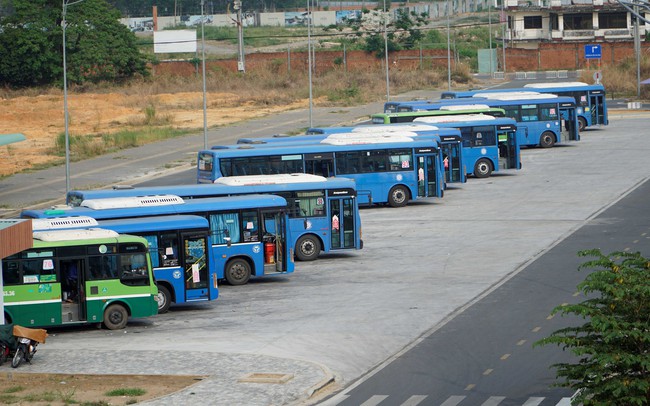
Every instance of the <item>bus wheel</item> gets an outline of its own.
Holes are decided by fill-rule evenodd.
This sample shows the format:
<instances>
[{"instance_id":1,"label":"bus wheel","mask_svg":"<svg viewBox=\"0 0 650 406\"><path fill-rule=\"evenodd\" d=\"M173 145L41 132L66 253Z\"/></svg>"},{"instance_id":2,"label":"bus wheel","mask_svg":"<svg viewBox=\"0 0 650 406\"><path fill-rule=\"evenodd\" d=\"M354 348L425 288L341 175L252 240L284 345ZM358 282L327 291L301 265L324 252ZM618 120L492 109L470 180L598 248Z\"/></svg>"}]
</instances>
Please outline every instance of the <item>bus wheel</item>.
<instances>
[{"instance_id":1,"label":"bus wheel","mask_svg":"<svg viewBox=\"0 0 650 406\"><path fill-rule=\"evenodd\" d=\"M228 283L233 286L242 285L246 284L249 280L251 276L251 268L248 262L242 259L237 258L228 262L226 266L225 273L225 277Z\"/></svg>"},{"instance_id":2,"label":"bus wheel","mask_svg":"<svg viewBox=\"0 0 650 406\"><path fill-rule=\"evenodd\" d=\"M128 318L128 312L122 305L118 304L113 304L108 306L104 313L103 323L106 328L112 330L116 330L125 328Z\"/></svg>"},{"instance_id":3,"label":"bus wheel","mask_svg":"<svg viewBox=\"0 0 650 406\"><path fill-rule=\"evenodd\" d=\"M582 117L578 117L578 128L579 132L580 132L584 131L587 125L586 119Z\"/></svg>"},{"instance_id":4,"label":"bus wheel","mask_svg":"<svg viewBox=\"0 0 650 406\"><path fill-rule=\"evenodd\" d=\"M549 148L554 146L555 142L555 137L553 133L548 131L545 131L540 137L540 146L543 148Z\"/></svg>"},{"instance_id":5,"label":"bus wheel","mask_svg":"<svg viewBox=\"0 0 650 406\"><path fill-rule=\"evenodd\" d=\"M475 164L474 171L473 173L475 177L480 178L486 178L491 176L492 170L492 166L488 159L483 158L478 160Z\"/></svg>"},{"instance_id":6,"label":"bus wheel","mask_svg":"<svg viewBox=\"0 0 650 406\"><path fill-rule=\"evenodd\" d=\"M388 202L391 207L402 207L406 205L408 201L409 194L403 186L395 186L389 190Z\"/></svg>"},{"instance_id":7,"label":"bus wheel","mask_svg":"<svg viewBox=\"0 0 650 406\"><path fill-rule=\"evenodd\" d=\"M158 311L159 315L167 312L171 304L172 299L169 291L166 287L162 285L158 285L158 293L157 297Z\"/></svg>"},{"instance_id":8,"label":"bus wheel","mask_svg":"<svg viewBox=\"0 0 650 406\"><path fill-rule=\"evenodd\" d=\"M312 235L307 235L300 237L296 244L296 257L301 261L311 261L316 259L319 255L321 250L320 243L317 238Z\"/></svg>"}]
</instances>

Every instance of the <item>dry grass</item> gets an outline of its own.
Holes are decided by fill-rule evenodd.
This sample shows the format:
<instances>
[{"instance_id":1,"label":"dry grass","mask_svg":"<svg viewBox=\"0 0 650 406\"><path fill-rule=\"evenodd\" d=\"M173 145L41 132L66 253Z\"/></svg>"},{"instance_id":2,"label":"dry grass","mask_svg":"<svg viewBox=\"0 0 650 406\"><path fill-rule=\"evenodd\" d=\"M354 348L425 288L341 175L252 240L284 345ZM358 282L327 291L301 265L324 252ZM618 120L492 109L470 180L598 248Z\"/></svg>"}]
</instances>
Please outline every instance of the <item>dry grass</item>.
<instances>
[{"instance_id":1,"label":"dry grass","mask_svg":"<svg viewBox=\"0 0 650 406\"><path fill-rule=\"evenodd\" d=\"M637 63L634 57L624 59L615 65L604 65L600 70L602 73L602 82L605 87L610 98L619 98L623 97L637 99ZM650 59L643 55L639 63L641 80L646 79L650 77ZM593 83L593 75L596 69L584 71L580 79L584 82L589 83ZM650 99L650 85L641 85L641 99L647 100Z\"/></svg>"}]
</instances>

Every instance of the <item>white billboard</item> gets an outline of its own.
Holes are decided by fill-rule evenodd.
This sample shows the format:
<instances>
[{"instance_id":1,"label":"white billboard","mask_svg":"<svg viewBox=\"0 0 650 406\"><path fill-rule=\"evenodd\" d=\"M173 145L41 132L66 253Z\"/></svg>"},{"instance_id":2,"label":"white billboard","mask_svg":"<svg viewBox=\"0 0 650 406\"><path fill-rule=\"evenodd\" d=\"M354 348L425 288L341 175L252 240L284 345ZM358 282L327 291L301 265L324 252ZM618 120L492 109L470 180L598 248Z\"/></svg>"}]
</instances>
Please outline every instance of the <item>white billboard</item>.
<instances>
[{"instance_id":1,"label":"white billboard","mask_svg":"<svg viewBox=\"0 0 650 406\"><path fill-rule=\"evenodd\" d=\"M197 50L197 35L196 30L166 30L164 31L154 31L154 53L195 53Z\"/></svg>"}]
</instances>

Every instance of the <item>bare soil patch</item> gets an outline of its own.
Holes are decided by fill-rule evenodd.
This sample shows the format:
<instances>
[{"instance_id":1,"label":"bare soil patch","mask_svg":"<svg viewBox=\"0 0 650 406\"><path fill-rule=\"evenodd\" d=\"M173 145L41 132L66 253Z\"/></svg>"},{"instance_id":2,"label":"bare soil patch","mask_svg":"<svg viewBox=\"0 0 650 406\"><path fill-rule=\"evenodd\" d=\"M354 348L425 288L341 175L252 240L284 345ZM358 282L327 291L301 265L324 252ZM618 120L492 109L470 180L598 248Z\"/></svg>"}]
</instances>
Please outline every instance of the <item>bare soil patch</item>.
<instances>
[{"instance_id":1,"label":"bare soil patch","mask_svg":"<svg viewBox=\"0 0 650 406\"><path fill-rule=\"evenodd\" d=\"M96 405L127 405L153 399L173 393L201 381L205 376L172 376L150 375L82 375L60 374L38 374L10 372L2 371L0 375L0 404L31 405L50 405L55 406L75 404ZM145 392L141 395L111 396L105 394L118 389L140 389Z\"/></svg>"},{"instance_id":2,"label":"bare soil patch","mask_svg":"<svg viewBox=\"0 0 650 406\"><path fill-rule=\"evenodd\" d=\"M144 95L140 94L100 93L68 94L69 128L69 135L91 135L108 134L126 129L137 129L147 125L147 116L153 109L157 118L163 118L164 125L180 129L203 130L203 92L180 92L176 93ZM40 165L61 161L62 158L55 155L53 150L57 136L65 132L63 93L55 93L43 95L14 97L0 100L0 134L22 133L27 137L26 141L0 147L0 176L7 176ZM239 95L232 93L213 93L207 92L207 124L209 128L228 124L293 109L306 107L309 101L301 100L294 103L275 105L263 105L243 99Z\"/></svg>"}]
</instances>

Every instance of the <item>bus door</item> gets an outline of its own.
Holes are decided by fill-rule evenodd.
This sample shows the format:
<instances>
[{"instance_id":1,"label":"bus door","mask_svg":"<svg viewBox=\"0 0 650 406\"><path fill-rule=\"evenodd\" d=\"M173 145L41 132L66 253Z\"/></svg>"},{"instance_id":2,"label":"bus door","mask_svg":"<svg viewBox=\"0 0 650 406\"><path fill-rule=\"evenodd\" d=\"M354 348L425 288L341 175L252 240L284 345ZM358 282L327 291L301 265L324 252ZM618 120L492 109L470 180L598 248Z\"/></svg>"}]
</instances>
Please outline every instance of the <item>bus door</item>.
<instances>
[{"instance_id":1,"label":"bus door","mask_svg":"<svg viewBox=\"0 0 650 406\"><path fill-rule=\"evenodd\" d=\"M286 213L282 211L273 210L275 211L262 211L263 225L263 231L264 269L264 274L272 272L288 272L288 263L293 254L288 252L287 236L288 230L286 220Z\"/></svg>"},{"instance_id":2,"label":"bus door","mask_svg":"<svg viewBox=\"0 0 650 406\"><path fill-rule=\"evenodd\" d=\"M333 153L323 153L321 154L305 154L305 173L310 174L317 175L325 177L334 177L334 160Z\"/></svg>"},{"instance_id":3,"label":"bus door","mask_svg":"<svg viewBox=\"0 0 650 406\"><path fill-rule=\"evenodd\" d=\"M92 289L92 281L88 282L88 286L86 286L87 275L86 274L86 263L84 258L80 257L76 258L67 258L59 261L59 265L61 274L61 288L62 304L61 311L63 324L73 322L85 321L87 316L86 289Z\"/></svg>"},{"instance_id":4,"label":"bus door","mask_svg":"<svg viewBox=\"0 0 650 406\"><path fill-rule=\"evenodd\" d=\"M458 141L455 137L453 141L447 142L443 138L442 140L441 147L443 155L443 163L445 174L445 181L449 183L465 183L466 181L465 171L462 167L462 143Z\"/></svg>"},{"instance_id":5,"label":"bus door","mask_svg":"<svg viewBox=\"0 0 650 406\"><path fill-rule=\"evenodd\" d=\"M340 249L352 249L356 248L356 240L355 236L358 234L356 230L355 201L351 190L333 190L329 192L328 202L329 206L330 222L331 250Z\"/></svg>"},{"instance_id":6,"label":"bus door","mask_svg":"<svg viewBox=\"0 0 650 406\"><path fill-rule=\"evenodd\" d=\"M579 136L577 115L575 105L565 105L564 103L560 103L560 117L565 121L561 127L562 136L562 140L577 141L581 138Z\"/></svg>"},{"instance_id":7,"label":"bus door","mask_svg":"<svg viewBox=\"0 0 650 406\"><path fill-rule=\"evenodd\" d=\"M606 107L605 94L599 91L597 92L591 92L589 95L589 100L591 119L591 124L589 125L594 125L598 124L603 125L607 125L608 123L606 116Z\"/></svg>"},{"instance_id":8,"label":"bus door","mask_svg":"<svg viewBox=\"0 0 650 406\"><path fill-rule=\"evenodd\" d=\"M216 273L212 275L209 274L208 263L208 246L207 235L204 233L181 233L181 239L182 245L180 262L184 265L185 301L210 300L216 299L218 294Z\"/></svg>"},{"instance_id":9,"label":"bus door","mask_svg":"<svg viewBox=\"0 0 650 406\"><path fill-rule=\"evenodd\" d=\"M417 164L418 193L418 197L442 197L442 174L439 173L438 168L441 164L438 160L438 153L439 151L434 148L420 148L416 150L415 156Z\"/></svg>"},{"instance_id":10,"label":"bus door","mask_svg":"<svg viewBox=\"0 0 650 406\"><path fill-rule=\"evenodd\" d=\"M497 125L497 131L499 154L499 165L500 169L521 169L520 158L520 150L516 133L516 127L512 125Z\"/></svg>"}]
</instances>

